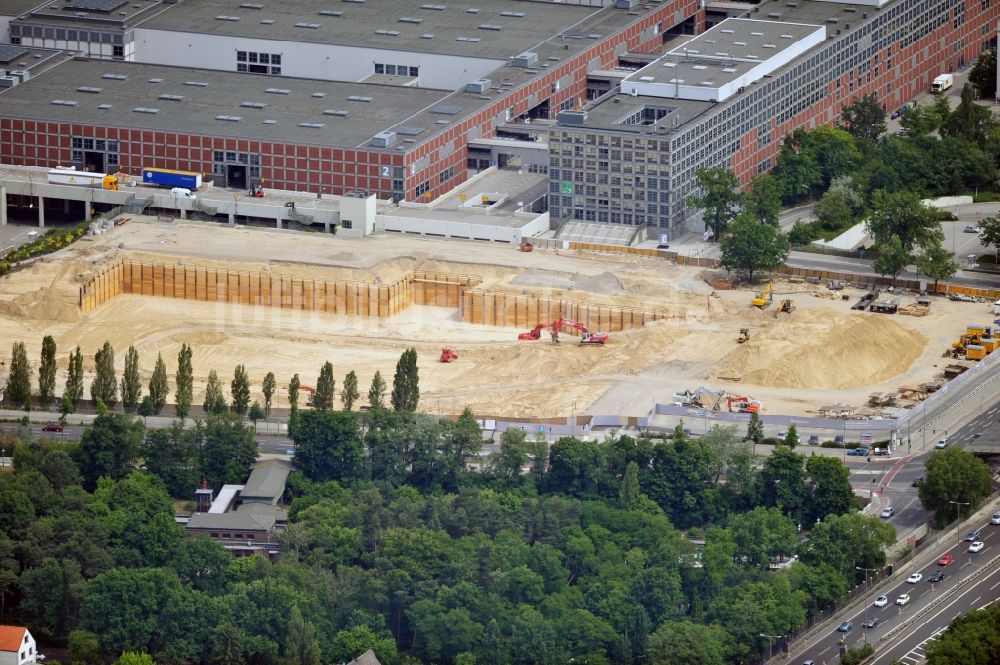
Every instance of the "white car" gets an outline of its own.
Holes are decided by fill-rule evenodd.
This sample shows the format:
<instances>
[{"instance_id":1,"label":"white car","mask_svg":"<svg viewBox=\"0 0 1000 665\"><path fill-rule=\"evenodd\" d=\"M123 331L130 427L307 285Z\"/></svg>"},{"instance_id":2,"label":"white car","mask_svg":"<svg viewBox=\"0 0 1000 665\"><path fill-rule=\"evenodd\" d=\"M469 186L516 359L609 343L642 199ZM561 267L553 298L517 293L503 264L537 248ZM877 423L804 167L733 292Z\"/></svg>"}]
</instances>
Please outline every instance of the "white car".
<instances>
[{"instance_id":1,"label":"white car","mask_svg":"<svg viewBox=\"0 0 1000 665\"><path fill-rule=\"evenodd\" d=\"M923 579L923 575L920 573L913 573L906 579L906 583L911 584L916 584Z\"/></svg>"},{"instance_id":2,"label":"white car","mask_svg":"<svg viewBox=\"0 0 1000 665\"><path fill-rule=\"evenodd\" d=\"M874 602L874 606L879 608L884 607L889 603L887 596L882 595L877 598Z\"/></svg>"},{"instance_id":3,"label":"white car","mask_svg":"<svg viewBox=\"0 0 1000 665\"><path fill-rule=\"evenodd\" d=\"M896 599L895 604L900 606L904 606L910 602L910 594L902 594Z\"/></svg>"},{"instance_id":4,"label":"white car","mask_svg":"<svg viewBox=\"0 0 1000 665\"><path fill-rule=\"evenodd\" d=\"M979 227L975 226L965 226L963 230L964 233L972 233L976 234L980 232L980 231Z\"/></svg>"},{"instance_id":5,"label":"white car","mask_svg":"<svg viewBox=\"0 0 1000 665\"><path fill-rule=\"evenodd\" d=\"M881 518L885 519L893 517L894 513L894 508L890 506L882 510L881 514Z\"/></svg>"},{"instance_id":6,"label":"white car","mask_svg":"<svg viewBox=\"0 0 1000 665\"><path fill-rule=\"evenodd\" d=\"M967 551L971 553L977 553L981 551L984 547L984 543L981 541L976 541L971 543Z\"/></svg>"},{"instance_id":7,"label":"white car","mask_svg":"<svg viewBox=\"0 0 1000 665\"><path fill-rule=\"evenodd\" d=\"M996 512L998 513L994 513L991 519L990 523L994 525L1000 525L1000 512Z\"/></svg>"}]
</instances>

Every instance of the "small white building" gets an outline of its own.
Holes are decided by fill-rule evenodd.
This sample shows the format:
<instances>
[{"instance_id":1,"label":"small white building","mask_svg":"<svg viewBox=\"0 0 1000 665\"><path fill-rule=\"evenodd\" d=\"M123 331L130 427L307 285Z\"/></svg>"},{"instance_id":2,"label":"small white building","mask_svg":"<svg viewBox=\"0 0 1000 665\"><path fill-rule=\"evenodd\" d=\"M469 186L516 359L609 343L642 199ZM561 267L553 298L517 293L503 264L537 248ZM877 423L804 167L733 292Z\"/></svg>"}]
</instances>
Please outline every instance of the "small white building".
<instances>
[{"instance_id":1,"label":"small white building","mask_svg":"<svg viewBox=\"0 0 1000 665\"><path fill-rule=\"evenodd\" d=\"M37 652L35 640L26 627L0 625L0 665L22 665L36 663Z\"/></svg>"}]
</instances>

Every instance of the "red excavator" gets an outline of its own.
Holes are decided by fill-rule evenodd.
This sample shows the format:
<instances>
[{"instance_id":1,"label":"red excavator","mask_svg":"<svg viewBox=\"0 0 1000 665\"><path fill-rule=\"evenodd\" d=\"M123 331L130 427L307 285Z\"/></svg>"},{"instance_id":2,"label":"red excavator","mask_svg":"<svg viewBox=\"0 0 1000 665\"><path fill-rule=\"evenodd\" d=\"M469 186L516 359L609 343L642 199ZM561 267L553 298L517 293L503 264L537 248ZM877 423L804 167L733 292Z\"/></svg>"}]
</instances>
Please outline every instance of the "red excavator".
<instances>
[{"instance_id":1,"label":"red excavator","mask_svg":"<svg viewBox=\"0 0 1000 665\"><path fill-rule=\"evenodd\" d=\"M518 334L518 340L535 340L540 339L542 330L549 328L553 343L560 344L559 333L565 329L580 332L580 345L603 345L609 340L609 334L605 332L593 332L581 323L560 318L551 323L541 323L537 325L530 331Z\"/></svg>"},{"instance_id":2,"label":"red excavator","mask_svg":"<svg viewBox=\"0 0 1000 665\"><path fill-rule=\"evenodd\" d=\"M450 347L443 347L441 353L439 360L443 363L449 363L457 359L458 357L457 353Z\"/></svg>"},{"instance_id":3,"label":"red excavator","mask_svg":"<svg viewBox=\"0 0 1000 665\"><path fill-rule=\"evenodd\" d=\"M743 413L760 413L763 404L758 400L746 396L738 395L727 395L728 408L730 412Z\"/></svg>"},{"instance_id":4,"label":"red excavator","mask_svg":"<svg viewBox=\"0 0 1000 665\"><path fill-rule=\"evenodd\" d=\"M306 404L310 406L315 406L315 397L316 391L314 387L300 384L299 389L303 392L308 393Z\"/></svg>"},{"instance_id":5,"label":"red excavator","mask_svg":"<svg viewBox=\"0 0 1000 665\"><path fill-rule=\"evenodd\" d=\"M518 340L535 340L540 339L542 330L551 326L551 324L545 323L538 323L531 331L523 332L518 335Z\"/></svg>"}]
</instances>

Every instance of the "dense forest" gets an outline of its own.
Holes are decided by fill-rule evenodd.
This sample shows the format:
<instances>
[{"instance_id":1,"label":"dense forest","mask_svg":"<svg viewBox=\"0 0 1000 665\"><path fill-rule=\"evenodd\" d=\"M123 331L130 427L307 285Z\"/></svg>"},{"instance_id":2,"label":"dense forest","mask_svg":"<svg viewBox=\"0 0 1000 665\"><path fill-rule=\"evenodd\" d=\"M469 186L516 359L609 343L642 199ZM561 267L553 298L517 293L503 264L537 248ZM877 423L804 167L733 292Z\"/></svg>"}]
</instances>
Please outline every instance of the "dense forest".
<instances>
[{"instance_id":1,"label":"dense forest","mask_svg":"<svg viewBox=\"0 0 1000 665\"><path fill-rule=\"evenodd\" d=\"M243 481L256 452L252 430L237 413L215 414L191 427L145 431L141 417L103 411L77 444L34 439L27 429L3 443L15 466L0 476L0 589L5 623L24 622L44 644L68 644L72 662L90 664L128 652L149 653L158 663L307 664L346 662L371 648L386 665L413 663L747 663L768 649L761 634L786 635L859 582L857 567L876 568L884 564L883 547L895 539L892 528L858 512L844 464L833 458L803 455L781 446L760 465L753 460L754 433L719 428L693 438L680 427L667 439L636 438L612 433L597 443L564 436L550 446L513 429L502 434L495 453L482 459L483 434L469 410L454 420L377 407L368 413L302 409L293 420L298 469L288 482L289 517L276 558L236 558L206 538L187 538L173 516L205 478L212 486ZM798 556L791 566L771 565Z\"/></svg>"}]
</instances>

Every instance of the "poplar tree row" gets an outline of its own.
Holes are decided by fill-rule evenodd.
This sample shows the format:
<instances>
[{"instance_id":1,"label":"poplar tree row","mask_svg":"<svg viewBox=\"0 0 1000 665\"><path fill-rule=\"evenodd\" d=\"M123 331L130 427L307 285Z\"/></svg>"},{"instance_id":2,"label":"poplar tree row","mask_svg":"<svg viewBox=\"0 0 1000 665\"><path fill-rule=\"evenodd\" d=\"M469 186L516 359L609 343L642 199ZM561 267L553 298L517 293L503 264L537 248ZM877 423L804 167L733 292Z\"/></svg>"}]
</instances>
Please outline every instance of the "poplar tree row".
<instances>
[{"instance_id":1,"label":"poplar tree row","mask_svg":"<svg viewBox=\"0 0 1000 665\"><path fill-rule=\"evenodd\" d=\"M94 355L95 371L90 387L90 397L95 404L101 401L110 409L121 401L124 411L146 416L159 414L166 404L170 390L164 358L159 353L145 396L139 370L139 355L134 346L129 346L125 356L123 375L116 377L114 348L107 340ZM214 368L208 375L203 408L206 413L221 413L229 410L255 421L269 416L277 388L276 376L269 371L262 382L264 405L251 401L250 381L245 365L241 364L235 368L230 387L231 400L227 402L220 377ZM13 345L9 370L3 395L6 406L30 411L32 406L31 369L23 341ZM403 352L397 364L389 403L394 410L414 412L419 402L419 384L416 349L410 348ZM183 343L178 355L176 379L176 416L184 418L189 415L193 397L192 349ZM56 357L57 348L53 337L47 335L43 340L38 370L38 399L45 406L55 399ZM65 414L72 413L83 396L84 388L83 354L78 345L69 357L66 382L63 390L61 411ZM315 388L306 388L311 394L307 402L319 411L331 410L337 393L332 364L328 361L322 366ZM357 374L352 370L345 376L339 396L344 411L351 411L360 397ZM366 396L373 409L384 408L388 388L380 372L376 371ZM302 385L296 372L287 387L292 416L297 412Z\"/></svg>"}]
</instances>

